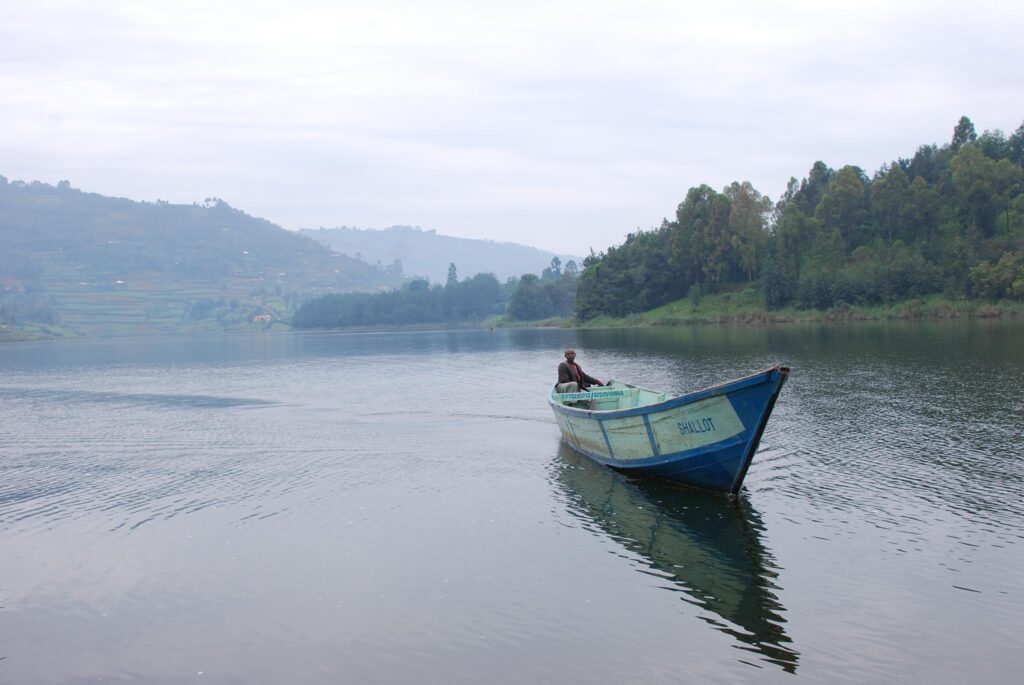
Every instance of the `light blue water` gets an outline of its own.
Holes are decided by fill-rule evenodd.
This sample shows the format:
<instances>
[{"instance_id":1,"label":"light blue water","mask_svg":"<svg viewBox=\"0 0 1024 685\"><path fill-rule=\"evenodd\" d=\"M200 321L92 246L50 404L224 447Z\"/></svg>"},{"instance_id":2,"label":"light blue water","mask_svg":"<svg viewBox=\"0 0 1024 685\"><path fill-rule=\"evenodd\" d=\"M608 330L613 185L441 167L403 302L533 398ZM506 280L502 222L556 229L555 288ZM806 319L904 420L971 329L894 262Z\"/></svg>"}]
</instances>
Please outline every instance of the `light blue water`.
<instances>
[{"instance_id":1,"label":"light blue water","mask_svg":"<svg viewBox=\"0 0 1024 685\"><path fill-rule=\"evenodd\" d=\"M1024 356L1020 324L964 324L588 331L541 330L292 335L53 342L0 346L0 683L177 682L254 683L371 683L1009 682L1024 665L1024 449ZM564 448L545 400L563 347L572 345L588 373L679 393L783 362L793 369L738 500L626 479Z\"/></svg>"}]
</instances>

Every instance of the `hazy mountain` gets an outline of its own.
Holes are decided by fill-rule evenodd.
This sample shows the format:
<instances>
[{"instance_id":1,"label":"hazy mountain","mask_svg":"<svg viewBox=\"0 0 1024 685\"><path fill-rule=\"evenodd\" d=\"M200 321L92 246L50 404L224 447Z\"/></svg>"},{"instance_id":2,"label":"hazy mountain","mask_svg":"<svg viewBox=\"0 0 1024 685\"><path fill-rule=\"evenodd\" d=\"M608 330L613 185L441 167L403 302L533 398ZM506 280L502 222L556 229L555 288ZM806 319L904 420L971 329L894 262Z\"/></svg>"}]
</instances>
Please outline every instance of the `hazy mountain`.
<instances>
[{"instance_id":1,"label":"hazy mountain","mask_svg":"<svg viewBox=\"0 0 1024 685\"><path fill-rule=\"evenodd\" d=\"M417 227L395 226L384 230L343 227L335 228L305 229L299 232L328 246L335 251L386 267L392 266L397 259L405 276L424 276L435 282L445 282L449 265L455 263L460 278L488 272L493 273L501 280L529 273L538 274L550 265L553 257L558 256L564 264L573 259L580 265L581 258L577 256L560 255L520 244L461 238L436 234L435 230L424 231Z\"/></svg>"},{"instance_id":2,"label":"hazy mountain","mask_svg":"<svg viewBox=\"0 0 1024 685\"><path fill-rule=\"evenodd\" d=\"M266 327L287 316L304 298L321 293L380 289L398 285L398 278L366 263L332 252L320 243L234 209L218 199L208 199L202 206L139 202L80 192L65 181L55 186L34 182L9 181L0 175L0 323L8 331L29 322L51 324L57 333L125 334L196 329L221 329L255 325Z\"/></svg>"}]
</instances>

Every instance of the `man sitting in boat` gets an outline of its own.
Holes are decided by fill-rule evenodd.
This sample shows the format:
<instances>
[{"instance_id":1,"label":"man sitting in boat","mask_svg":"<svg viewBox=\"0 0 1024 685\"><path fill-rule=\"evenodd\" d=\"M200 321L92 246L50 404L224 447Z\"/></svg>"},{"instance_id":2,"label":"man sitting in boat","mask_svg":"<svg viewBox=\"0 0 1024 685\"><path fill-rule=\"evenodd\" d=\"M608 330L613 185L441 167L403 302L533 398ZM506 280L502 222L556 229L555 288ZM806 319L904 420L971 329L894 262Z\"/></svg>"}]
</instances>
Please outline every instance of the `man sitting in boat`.
<instances>
[{"instance_id":1,"label":"man sitting in boat","mask_svg":"<svg viewBox=\"0 0 1024 685\"><path fill-rule=\"evenodd\" d=\"M585 391L591 385L603 386L605 384L600 380L584 373L579 365L575 363L576 351L572 349L566 349L564 355L566 360L558 365L558 381L556 385L557 393L567 393Z\"/></svg>"}]
</instances>

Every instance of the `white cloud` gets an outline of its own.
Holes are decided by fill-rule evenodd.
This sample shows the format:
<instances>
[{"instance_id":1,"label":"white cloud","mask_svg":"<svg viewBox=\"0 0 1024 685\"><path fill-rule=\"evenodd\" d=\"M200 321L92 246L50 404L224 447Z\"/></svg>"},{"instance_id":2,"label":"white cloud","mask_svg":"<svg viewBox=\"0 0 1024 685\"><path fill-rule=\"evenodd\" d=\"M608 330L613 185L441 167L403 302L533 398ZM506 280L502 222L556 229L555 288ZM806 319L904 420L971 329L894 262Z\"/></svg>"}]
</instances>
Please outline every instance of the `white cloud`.
<instances>
[{"instance_id":1,"label":"white cloud","mask_svg":"<svg viewBox=\"0 0 1024 685\"><path fill-rule=\"evenodd\" d=\"M188 202L213 195L285 226L417 224L451 234L516 240L561 251L603 249L636 228L659 224L694 185L748 180L773 197L819 158L834 166L857 164L869 171L926 143L947 140L959 115L969 114L979 128L1015 129L1023 119L1020 28L1024 10L1007 3L958 4L861 2L836 8L819 2L748 3L602 2L268 3L171 2L148 5L96 0L84 2L36 2L8 8L0 32L0 161L8 178L70 180L77 188L114 195Z\"/></svg>"}]
</instances>

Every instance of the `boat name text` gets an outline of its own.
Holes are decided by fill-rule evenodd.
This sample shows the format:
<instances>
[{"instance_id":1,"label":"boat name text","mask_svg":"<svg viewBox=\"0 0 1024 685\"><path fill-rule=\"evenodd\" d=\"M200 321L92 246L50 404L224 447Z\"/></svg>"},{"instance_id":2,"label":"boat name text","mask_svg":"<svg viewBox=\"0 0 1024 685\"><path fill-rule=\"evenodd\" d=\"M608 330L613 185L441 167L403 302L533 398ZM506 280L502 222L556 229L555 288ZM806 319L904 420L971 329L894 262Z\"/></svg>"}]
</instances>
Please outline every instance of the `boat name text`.
<instances>
[{"instance_id":1,"label":"boat name text","mask_svg":"<svg viewBox=\"0 0 1024 685\"><path fill-rule=\"evenodd\" d=\"M687 435L713 432L716 430L713 418L707 417L703 418L691 419L678 422L677 425L682 435Z\"/></svg>"}]
</instances>

